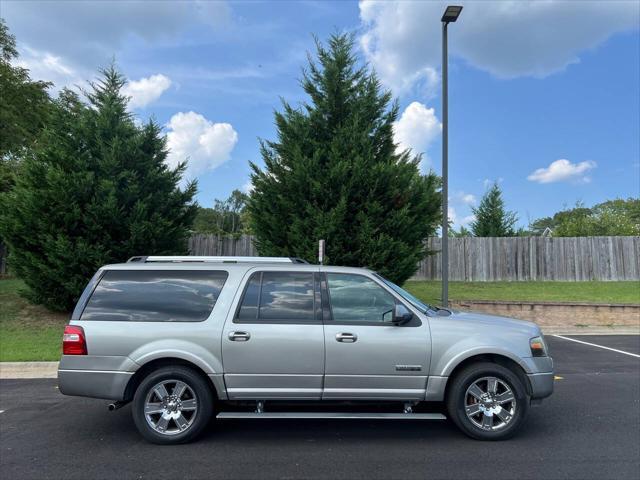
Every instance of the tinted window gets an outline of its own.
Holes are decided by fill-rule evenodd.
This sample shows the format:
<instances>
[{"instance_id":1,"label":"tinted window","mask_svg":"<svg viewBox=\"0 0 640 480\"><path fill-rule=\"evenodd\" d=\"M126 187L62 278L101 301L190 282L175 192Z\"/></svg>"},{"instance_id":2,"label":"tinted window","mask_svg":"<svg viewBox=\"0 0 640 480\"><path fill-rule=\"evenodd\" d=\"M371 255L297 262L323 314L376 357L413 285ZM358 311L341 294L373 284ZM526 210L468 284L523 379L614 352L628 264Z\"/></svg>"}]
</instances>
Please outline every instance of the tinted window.
<instances>
[{"instance_id":1,"label":"tinted window","mask_svg":"<svg viewBox=\"0 0 640 480\"><path fill-rule=\"evenodd\" d=\"M212 310L228 275L225 271L166 271L156 270L136 271L110 270L104 274L82 313L81 320L144 321L169 321L180 322L205 320Z\"/></svg>"},{"instance_id":2,"label":"tinted window","mask_svg":"<svg viewBox=\"0 0 640 480\"><path fill-rule=\"evenodd\" d=\"M333 321L340 322L391 322L395 301L394 297L374 281L366 277L359 275L329 273L327 276Z\"/></svg>"},{"instance_id":3,"label":"tinted window","mask_svg":"<svg viewBox=\"0 0 640 480\"><path fill-rule=\"evenodd\" d=\"M261 274L257 273L252 275L246 288L240 309L238 313L238 319L243 320L253 320L257 319L258 305L258 300L260 289L260 284Z\"/></svg>"},{"instance_id":4,"label":"tinted window","mask_svg":"<svg viewBox=\"0 0 640 480\"><path fill-rule=\"evenodd\" d=\"M244 294L237 318L242 321L314 321L314 288L313 273L279 272L257 272L251 277Z\"/></svg>"}]
</instances>

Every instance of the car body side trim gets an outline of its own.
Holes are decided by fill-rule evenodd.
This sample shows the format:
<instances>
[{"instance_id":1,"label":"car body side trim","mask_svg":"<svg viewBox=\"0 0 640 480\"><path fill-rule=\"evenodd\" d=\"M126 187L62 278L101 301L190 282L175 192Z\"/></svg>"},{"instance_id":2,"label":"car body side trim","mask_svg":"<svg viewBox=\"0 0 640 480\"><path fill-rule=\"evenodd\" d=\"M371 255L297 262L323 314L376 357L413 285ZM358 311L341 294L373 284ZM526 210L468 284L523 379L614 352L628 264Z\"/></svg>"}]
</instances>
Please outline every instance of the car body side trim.
<instances>
[{"instance_id":1,"label":"car body side trim","mask_svg":"<svg viewBox=\"0 0 640 480\"><path fill-rule=\"evenodd\" d=\"M288 399L295 400L293 399L321 400L322 388L227 388L227 395L230 400L248 400Z\"/></svg>"},{"instance_id":2,"label":"car body side trim","mask_svg":"<svg viewBox=\"0 0 640 480\"><path fill-rule=\"evenodd\" d=\"M285 393L289 392L294 393L318 393L322 392L322 389L316 388L228 388L228 393Z\"/></svg>"},{"instance_id":3,"label":"car body side trim","mask_svg":"<svg viewBox=\"0 0 640 480\"><path fill-rule=\"evenodd\" d=\"M109 370L98 370L76 369L59 369L58 372L73 373L100 373L113 374L134 375L136 372L117 371Z\"/></svg>"},{"instance_id":4,"label":"car body side trim","mask_svg":"<svg viewBox=\"0 0 640 480\"><path fill-rule=\"evenodd\" d=\"M424 395L424 389L393 389L377 388L373 389L369 388L325 388L323 393L340 394L355 394L353 393L362 394L390 394L394 395L409 394L414 395L419 394Z\"/></svg>"}]
</instances>

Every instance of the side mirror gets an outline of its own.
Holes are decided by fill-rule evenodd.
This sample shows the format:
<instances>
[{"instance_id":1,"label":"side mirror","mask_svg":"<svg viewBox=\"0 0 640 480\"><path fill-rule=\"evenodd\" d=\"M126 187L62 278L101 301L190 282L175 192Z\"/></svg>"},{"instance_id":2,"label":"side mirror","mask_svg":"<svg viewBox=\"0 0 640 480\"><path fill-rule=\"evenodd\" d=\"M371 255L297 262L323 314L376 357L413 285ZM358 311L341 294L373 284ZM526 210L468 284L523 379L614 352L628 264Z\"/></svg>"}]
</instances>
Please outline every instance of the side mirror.
<instances>
[{"instance_id":1,"label":"side mirror","mask_svg":"<svg viewBox=\"0 0 640 480\"><path fill-rule=\"evenodd\" d=\"M413 317L413 313L410 312L405 306L401 304L397 304L394 310L393 323L396 325L402 325L407 323L411 321Z\"/></svg>"}]
</instances>

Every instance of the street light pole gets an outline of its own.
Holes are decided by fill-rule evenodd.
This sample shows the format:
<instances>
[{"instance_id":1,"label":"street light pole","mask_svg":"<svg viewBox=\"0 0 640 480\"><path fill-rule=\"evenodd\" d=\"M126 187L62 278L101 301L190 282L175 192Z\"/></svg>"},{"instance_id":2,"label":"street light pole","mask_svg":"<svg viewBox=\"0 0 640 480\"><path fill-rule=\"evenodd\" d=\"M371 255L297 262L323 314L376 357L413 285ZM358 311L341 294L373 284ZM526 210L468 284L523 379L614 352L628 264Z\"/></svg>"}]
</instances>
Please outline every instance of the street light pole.
<instances>
[{"instance_id":1,"label":"street light pole","mask_svg":"<svg viewBox=\"0 0 640 480\"><path fill-rule=\"evenodd\" d=\"M448 69L447 46L447 32L448 22L442 22L442 119L443 123L442 136L442 220L442 252L441 256L442 262L442 304L445 308L448 307Z\"/></svg>"},{"instance_id":2,"label":"street light pole","mask_svg":"<svg viewBox=\"0 0 640 480\"><path fill-rule=\"evenodd\" d=\"M442 223L442 304L445 308L449 306L448 299L448 278L449 274L448 253L448 54L447 45L448 41L447 36L448 24L456 21L462 9L462 6L448 6L445 11L441 20L442 24L442 126Z\"/></svg>"}]
</instances>

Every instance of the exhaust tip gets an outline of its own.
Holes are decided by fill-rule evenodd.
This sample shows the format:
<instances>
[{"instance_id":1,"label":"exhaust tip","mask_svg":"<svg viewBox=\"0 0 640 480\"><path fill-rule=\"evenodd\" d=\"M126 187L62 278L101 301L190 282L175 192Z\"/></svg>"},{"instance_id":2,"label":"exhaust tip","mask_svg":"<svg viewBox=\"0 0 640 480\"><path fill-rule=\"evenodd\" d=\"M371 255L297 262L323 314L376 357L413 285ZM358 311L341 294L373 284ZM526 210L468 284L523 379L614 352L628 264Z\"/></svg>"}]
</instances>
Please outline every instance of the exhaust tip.
<instances>
[{"instance_id":1,"label":"exhaust tip","mask_svg":"<svg viewBox=\"0 0 640 480\"><path fill-rule=\"evenodd\" d=\"M130 402L126 401L115 401L117 402L110 403L108 406L108 410L110 411L114 411L121 408L127 404L128 403Z\"/></svg>"}]
</instances>

